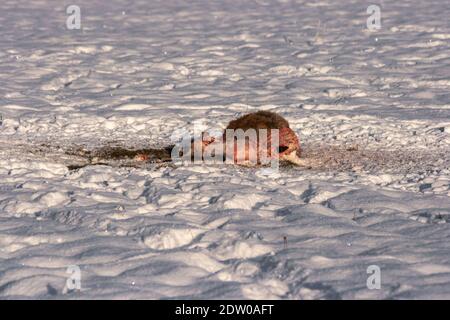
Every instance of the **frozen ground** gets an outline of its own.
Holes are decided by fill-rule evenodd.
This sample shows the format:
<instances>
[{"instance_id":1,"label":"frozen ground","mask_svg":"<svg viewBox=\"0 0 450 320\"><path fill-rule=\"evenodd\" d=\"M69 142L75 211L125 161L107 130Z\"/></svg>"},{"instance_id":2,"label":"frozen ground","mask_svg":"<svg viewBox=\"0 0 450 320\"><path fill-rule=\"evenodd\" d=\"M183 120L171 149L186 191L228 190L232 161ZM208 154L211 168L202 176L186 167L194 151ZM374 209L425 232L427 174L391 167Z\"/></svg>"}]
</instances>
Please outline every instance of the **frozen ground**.
<instances>
[{"instance_id":1,"label":"frozen ground","mask_svg":"<svg viewBox=\"0 0 450 320\"><path fill-rule=\"evenodd\" d=\"M381 1L382 29L377 31L366 30L368 1L172 1L49 1L2 0L0 6L0 110L3 119L0 129L0 298L240 298L259 299L450 298L450 2L445 0ZM223 127L236 116L259 109L273 110L285 116L302 141L304 156L318 163L313 169L283 168L276 177L263 177L257 169L226 166L123 168L96 165L69 172L61 150L75 146L94 148L112 143L128 146L161 146L167 144L171 135L181 129L190 130L196 120L206 128ZM66 30L66 8L70 3L81 6L82 30ZM70 264L81 267L81 292L65 289ZM382 279L380 291L366 288L368 266L379 265Z\"/></svg>"}]
</instances>

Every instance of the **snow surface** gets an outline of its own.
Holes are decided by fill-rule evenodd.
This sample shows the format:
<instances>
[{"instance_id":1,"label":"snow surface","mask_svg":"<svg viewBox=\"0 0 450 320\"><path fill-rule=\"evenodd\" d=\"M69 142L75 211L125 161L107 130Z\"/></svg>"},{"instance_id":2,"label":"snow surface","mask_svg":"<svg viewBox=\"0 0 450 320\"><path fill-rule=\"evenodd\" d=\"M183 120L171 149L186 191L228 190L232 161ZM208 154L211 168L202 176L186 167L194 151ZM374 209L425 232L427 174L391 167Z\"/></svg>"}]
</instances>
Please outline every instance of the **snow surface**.
<instances>
[{"instance_id":1,"label":"snow surface","mask_svg":"<svg viewBox=\"0 0 450 320\"><path fill-rule=\"evenodd\" d=\"M0 209L0 298L204 298L261 299L450 298L450 2L443 0L381 1L382 29L372 32L366 27L368 1L284 1L258 0L182 1L2 0L0 6ZM299 136L306 157L316 164L311 168L282 167L276 176L266 177L257 169L232 166L205 166L130 168L92 166L69 171L66 165L72 160L61 151L73 147L97 148L111 143L131 147L166 146L174 134L192 129L194 123L221 130L235 117L255 110L272 110L286 117ZM82 11L81 30L66 30L66 6L77 3ZM81 268L81 291L66 289L67 267L75 264ZM381 290L369 290L366 285L369 265L381 267Z\"/></svg>"}]
</instances>

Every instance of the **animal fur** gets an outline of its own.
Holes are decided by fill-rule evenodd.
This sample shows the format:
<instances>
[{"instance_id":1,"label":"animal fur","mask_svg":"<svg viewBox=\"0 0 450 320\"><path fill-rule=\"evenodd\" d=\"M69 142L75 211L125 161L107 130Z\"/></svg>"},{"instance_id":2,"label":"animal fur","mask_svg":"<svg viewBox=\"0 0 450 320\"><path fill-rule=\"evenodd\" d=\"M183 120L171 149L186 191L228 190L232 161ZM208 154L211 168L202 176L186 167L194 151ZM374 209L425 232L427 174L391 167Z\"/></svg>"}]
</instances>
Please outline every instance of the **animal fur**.
<instances>
[{"instance_id":1,"label":"animal fur","mask_svg":"<svg viewBox=\"0 0 450 320\"><path fill-rule=\"evenodd\" d=\"M233 120L227 125L226 129L243 129L244 131L252 128L255 129L274 129L289 128L289 122L281 116L275 113L268 111L259 111L257 112L248 114L241 117L235 120Z\"/></svg>"}]
</instances>

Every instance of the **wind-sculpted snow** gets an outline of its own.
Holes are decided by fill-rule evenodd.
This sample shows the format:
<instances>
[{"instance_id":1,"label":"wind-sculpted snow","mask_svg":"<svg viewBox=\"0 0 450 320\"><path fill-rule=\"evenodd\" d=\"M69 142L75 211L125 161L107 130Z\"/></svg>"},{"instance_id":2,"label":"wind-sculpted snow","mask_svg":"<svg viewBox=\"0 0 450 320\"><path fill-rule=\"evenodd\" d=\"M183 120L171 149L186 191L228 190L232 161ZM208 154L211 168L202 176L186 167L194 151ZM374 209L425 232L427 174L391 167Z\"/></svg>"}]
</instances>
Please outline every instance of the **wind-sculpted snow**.
<instances>
[{"instance_id":1,"label":"wind-sculpted snow","mask_svg":"<svg viewBox=\"0 0 450 320\"><path fill-rule=\"evenodd\" d=\"M450 70L448 2L441 0L382 3L381 30L367 30L367 3L360 1L143 1L76 1L81 10L81 30L66 29L68 1L2 1L0 8L0 212L0 298L140 298L271 299L450 298ZM192 132L194 126L222 131L231 119L256 110L271 110L285 117L299 137L308 167L281 166L278 173L266 177L259 168L224 165L159 165L125 166L121 163L70 167L83 162L80 151L94 151L110 145L131 148L166 147L184 132ZM378 266L381 272L381 289L372 291L367 287L368 266ZM70 266L80 267L81 290L71 289L67 284Z\"/></svg>"}]
</instances>

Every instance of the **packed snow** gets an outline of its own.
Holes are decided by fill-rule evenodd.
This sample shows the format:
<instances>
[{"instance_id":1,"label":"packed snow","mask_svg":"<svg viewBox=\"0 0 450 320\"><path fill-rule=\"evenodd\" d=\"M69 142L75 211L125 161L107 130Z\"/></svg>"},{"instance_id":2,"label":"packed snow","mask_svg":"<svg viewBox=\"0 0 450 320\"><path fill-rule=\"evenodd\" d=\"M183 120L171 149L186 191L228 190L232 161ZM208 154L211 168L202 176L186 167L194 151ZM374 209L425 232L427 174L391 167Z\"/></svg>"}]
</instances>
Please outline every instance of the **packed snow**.
<instances>
[{"instance_id":1,"label":"packed snow","mask_svg":"<svg viewBox=\"0 0 450 320\"><path fill-rule=\"evenodd\" d=\"M381 29L368 30L368 1L222 0L218 1L144 0L115 1L1 0L0 15L0 298L85 299L371 299L450 298L450 2L443 0L380 1ZM229 165L151 165L143 167L91 165L72 170L67 167L78 160L66 151L81 147L90 151L109 144L132 148L168 146L177 136L198 126L222 130L231 119L258 110L271 110L285 117L299 137L305 159L311 160L311 167L282 166L276 174L263 175L261 169ZM81 30L67 28L67 6L76 4L81 10ZM371 265L379 268L381 279L379 290L368 285ZM74 269L79 268L79 288L70 287Z\"/></svg>"}]
</instances>

